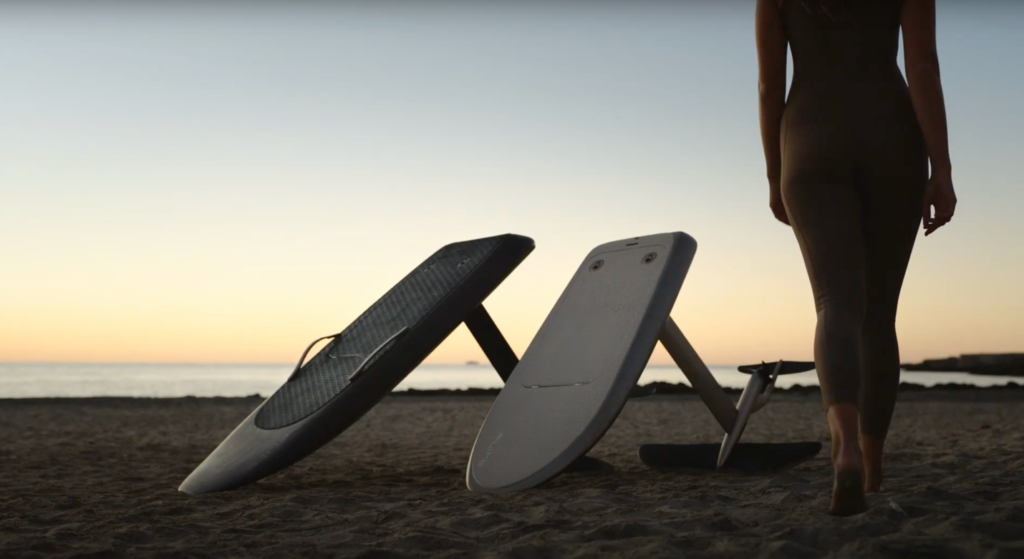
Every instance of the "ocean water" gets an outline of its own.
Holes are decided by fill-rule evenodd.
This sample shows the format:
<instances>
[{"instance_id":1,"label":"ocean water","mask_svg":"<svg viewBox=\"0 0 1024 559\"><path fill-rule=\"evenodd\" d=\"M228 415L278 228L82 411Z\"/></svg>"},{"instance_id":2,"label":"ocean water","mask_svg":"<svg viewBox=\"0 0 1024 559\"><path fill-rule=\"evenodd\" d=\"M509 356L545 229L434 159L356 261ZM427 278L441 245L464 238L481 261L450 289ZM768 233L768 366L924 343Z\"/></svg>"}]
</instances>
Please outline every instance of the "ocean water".
<instances>
[{"instance_id":1,"label":"ocean water","mask_svg":"<svg viewBox=\"0 0 1024 559\"><path fill-rule=\"evenodd\" d=\"M0 363L0 398L77 397L115 396L122 397L238 397L255 395L269 396L288 378L293 366L281 364L125 364L32 363ZM471 388L499 388L503 385L494 369L485 365L421 365L400 384L396 390L462 389ZM954 373L910 372L903 371L902 381L928 386L949 383L989 386L1006 385L1009 381L1024 385L1024 377L993 377ZM640 385L657 381L688 384L679 369L673 366L648 366L641 377ZM732 366L711 366L711 370L720 384L727 387L742 388L749 377L739 372ZM796 385L817 385L816 374L811 372L780 377L776 387L784 388Z\"/></svg>"}]
</instances>

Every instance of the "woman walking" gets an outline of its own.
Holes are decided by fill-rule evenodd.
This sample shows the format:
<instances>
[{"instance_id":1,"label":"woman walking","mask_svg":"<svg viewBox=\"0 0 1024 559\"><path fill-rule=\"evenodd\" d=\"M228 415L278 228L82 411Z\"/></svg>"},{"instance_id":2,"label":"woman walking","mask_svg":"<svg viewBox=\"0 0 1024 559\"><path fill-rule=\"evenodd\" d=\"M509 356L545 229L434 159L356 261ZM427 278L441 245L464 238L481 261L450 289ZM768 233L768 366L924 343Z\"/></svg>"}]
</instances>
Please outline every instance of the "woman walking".
<instances>
[{"instance_id":1,"label":"woman walking","mask_svg":"<svg viewBox=\"0 0 1024 559\"><path fill-rule=\"evenodd\" d=\"M951 220L956 204L948 150L945 112L935 40L935 0L756 0L756 39L759 67L760 124L770 190L770 208L778 220L792 226L805 262L817 309L814 356L832 441L832 457L835 478L830 512L840 516L865 511L865 492L879 492L882 480L882 451L895 405L900 368L895 322L899 294L920 223L928 236ZM896 62L901 28L904 42L906 82ZM792 52L794 71L788 99L786 93L787 46Z\"/></svg>"}]
</instances>

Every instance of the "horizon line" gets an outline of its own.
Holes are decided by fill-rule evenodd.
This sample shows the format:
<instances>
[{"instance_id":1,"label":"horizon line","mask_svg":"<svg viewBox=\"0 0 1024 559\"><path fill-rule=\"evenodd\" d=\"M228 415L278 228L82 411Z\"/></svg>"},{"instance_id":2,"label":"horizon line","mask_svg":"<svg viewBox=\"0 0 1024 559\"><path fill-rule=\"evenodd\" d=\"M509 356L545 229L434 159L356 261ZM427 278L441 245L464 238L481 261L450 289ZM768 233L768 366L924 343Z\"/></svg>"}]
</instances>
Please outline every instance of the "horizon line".
<instances>
[{"instance_id":1,"label":"horizon line","mask_svg":"<svg viewBox=\"0 0 1024 559\"><path fill-rule=\"evenodd\" d=\"M0 365L178 365L182 366L199 365L205 366L214 365L237 366L284 366L293 367L295 363L281 362L230 362L212 361L208 362L196 361L170 361L166 362L154 361L49 361L41 360L15 361L0 360ZM485 366L494 368L487 360L479 361L472 360L465 362L439 363L421 363L416 367L425 366ZM674 363L647 363L645 367L679 367ZM735 367L739 364L718 364L706 363L706 367Z\"/></svg>"}]
</instances>

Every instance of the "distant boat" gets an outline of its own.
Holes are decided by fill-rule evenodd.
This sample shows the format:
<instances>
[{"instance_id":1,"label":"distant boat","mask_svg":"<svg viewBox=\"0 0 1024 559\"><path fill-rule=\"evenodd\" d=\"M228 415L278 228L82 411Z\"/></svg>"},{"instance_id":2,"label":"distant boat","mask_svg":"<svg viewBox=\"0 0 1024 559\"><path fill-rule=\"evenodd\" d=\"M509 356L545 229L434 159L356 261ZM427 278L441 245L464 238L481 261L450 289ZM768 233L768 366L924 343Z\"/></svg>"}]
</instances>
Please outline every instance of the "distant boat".
<instances>
[{"instance_id":1,"label":"distant boat","mask_svg":"<svg viewBox=\"0 0 1024 559\"><path fill-rule=\"evenodd\" d=\"M476 361L472 360L470 360L466 362L465 365L470 366L480 365L480 363Z\"/></svg>"}]
</instances>

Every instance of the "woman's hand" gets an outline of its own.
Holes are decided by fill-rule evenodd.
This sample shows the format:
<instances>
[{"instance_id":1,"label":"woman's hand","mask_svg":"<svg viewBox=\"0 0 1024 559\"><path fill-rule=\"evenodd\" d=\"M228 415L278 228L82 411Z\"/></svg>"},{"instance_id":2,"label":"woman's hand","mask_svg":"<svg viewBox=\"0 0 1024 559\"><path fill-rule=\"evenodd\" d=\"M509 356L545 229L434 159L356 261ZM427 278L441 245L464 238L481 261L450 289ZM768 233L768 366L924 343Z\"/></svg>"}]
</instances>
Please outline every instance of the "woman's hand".
<instances>
[{"instance_id":1,"label":"woman's hand","mask_svg":"<svg viewBox=\"0 0 1024 559\"><path fill-rule=\"evenodd\" d=\"M957 202L950 173L939 173L932 176L928 183L922 212L923 220L922 226L925 230L926 237L942 226L950 222L954 214ZM934 215L931 214L934 206Z\"/></svg>"},{"instance_id":2,"label":"woman's hand","mask_svg":"<svg viewBox=\"0 0 1024 559\"><path fill-rule=\"evenodd\" d=\"M770 188L770 207L776 219L783 223L783 224L790 225L789 220L783 201L781 193L781 187L777 184L772 184Z\"/></svg>"}]
</instances>

